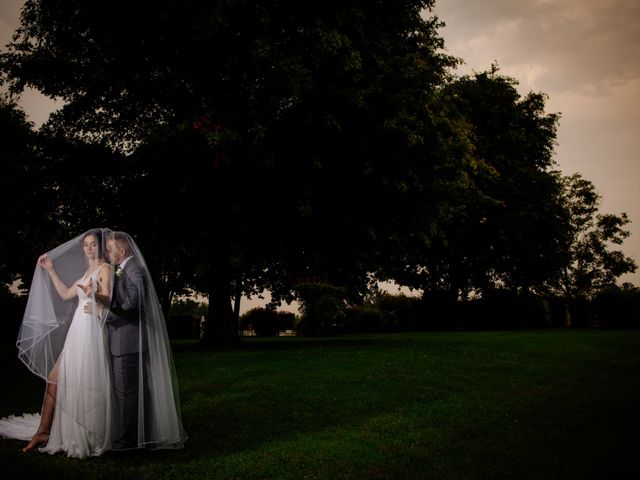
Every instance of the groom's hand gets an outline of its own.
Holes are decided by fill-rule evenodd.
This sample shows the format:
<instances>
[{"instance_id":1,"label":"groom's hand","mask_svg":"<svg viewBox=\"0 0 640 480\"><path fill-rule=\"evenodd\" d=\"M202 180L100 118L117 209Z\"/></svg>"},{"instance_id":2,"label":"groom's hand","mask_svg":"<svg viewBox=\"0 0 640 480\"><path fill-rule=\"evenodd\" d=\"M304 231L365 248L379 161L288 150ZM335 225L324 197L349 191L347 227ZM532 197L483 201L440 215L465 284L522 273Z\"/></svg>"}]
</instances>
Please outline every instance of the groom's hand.
<instances>
[{"instance_id":1,"label":"groom's hand","mask_svg":"<svg viewBox=\"0 0 640 480\"><path fill-rule=\"evenodd\" d=\"M92 302L87 302L84 307L84 312L88 314L95 314L99 317L101 317L102 311L102 307L98 306L96 303Z\"/></svg>"}]
</instances>

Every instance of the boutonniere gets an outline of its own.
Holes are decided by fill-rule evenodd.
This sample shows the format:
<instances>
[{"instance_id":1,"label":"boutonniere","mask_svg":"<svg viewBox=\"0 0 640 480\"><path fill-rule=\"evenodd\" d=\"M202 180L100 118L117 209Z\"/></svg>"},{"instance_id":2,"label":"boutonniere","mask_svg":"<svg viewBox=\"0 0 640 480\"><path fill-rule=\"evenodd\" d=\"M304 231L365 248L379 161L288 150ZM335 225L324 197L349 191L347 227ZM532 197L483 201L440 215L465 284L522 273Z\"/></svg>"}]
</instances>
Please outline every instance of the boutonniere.
<instances>
[{"instance_id":1,"label":"boutonniere","mask_svg":"<svg viewBox=\"0 0 640 480\"><path fill-rule=\"evenodd\" d=\"M114 275L118 278L122 276L123 272L123 268L120 266L118 266L115 271Z\"/></svg>"}]
</instances>

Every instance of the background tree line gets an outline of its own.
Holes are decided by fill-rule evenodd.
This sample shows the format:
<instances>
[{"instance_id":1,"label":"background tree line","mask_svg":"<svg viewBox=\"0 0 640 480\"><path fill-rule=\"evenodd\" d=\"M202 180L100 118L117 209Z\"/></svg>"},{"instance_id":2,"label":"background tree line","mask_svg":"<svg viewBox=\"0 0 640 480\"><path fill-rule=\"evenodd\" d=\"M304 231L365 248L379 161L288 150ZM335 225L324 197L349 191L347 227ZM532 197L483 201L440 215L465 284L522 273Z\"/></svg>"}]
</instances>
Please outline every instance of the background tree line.
<instances>
[{"instance_id":1,"label":"background tree line","mask_svg":"<svg viewBox=\"0 0 640 480\"><path fill-rule=\"evenodd\" d=\"M423 303L444 314L461 299L486 298L498 291L560 295L573 304L614 283L617 276L635 270L634 262L615 249L627 235L627 215L599 214L596 187L578 175L563 178L552 161L559 115L546 113L544 93L518 94L516 80L500 75L497 69L459 78L452 73L459 60L444 54L439 20L429 14L433 1L336 2L160 0L151 7L119 1L96 5L78 0L27 0L13 41L0 54L1 81L16 95L27 85L65 102L37 132L10 96L1 101L5 157L0 264L2 285L30 279L36 255L89 228L102 225L131 232L146 254L166 313L178 295L196 291L209 298L204 343L227 343L236 340L240 296L270 290L276 303L310 294L307 285L334 286L347 303L361 306L377 280L390 280L424 292Z\"/></svg>"},{"instance_id":2,"label":"background tree line","mask_svg":"<svg viewBox=\"0 0 640 480\"><path fill-rule=\"evenodd\" d=\"M349 304L339 297L325 296L322 302L313 304L313 311L303 308L299 315L266 307L253 308L240 316L240 328L246 335L271 336L294 334L311 335L328 335L350 333L384 333L440 331L516 330L566 327L565 306L564 299L560 297L544 297L505 290L498 290L487 296L459 301L449 306L446 311L436 311L419 297L379 292L368 297L361 304ZM588 299L583 299L573 305L574 315L571 326L581 328L622 329L640 329L637 313L640 308L640 289L629 284L621 286L614 285L601 289ZM194 326L189 332L182 330L183 338L198 338L198 330Z\"/></svg>"}]
</instances>

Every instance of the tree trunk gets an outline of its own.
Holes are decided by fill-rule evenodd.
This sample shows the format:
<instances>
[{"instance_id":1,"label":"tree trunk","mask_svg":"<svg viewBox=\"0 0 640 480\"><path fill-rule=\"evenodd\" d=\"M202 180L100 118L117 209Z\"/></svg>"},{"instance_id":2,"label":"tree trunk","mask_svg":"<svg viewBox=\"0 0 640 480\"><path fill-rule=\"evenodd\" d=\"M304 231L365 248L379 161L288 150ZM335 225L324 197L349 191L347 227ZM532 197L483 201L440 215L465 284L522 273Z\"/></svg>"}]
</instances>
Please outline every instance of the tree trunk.
<instances>
[{"instance_id":1,"label":"tree trunk","mask_svg":"<svg viewBox=\"0 0 640 480\"><path fill-rule=\"evenodd\" d=\"M234 345L239 342L238 330L231 304L231 280L229 256L224 254L219 249L215 255L210 269L211 275L208 294L209 305L208 310L208 315L205 325L202 343L207 346L225 346Z\"/></svg>"},{"instance_id":2,"label":"tree trunk","mask_svg":"<svg viewBox=\"0 0 640 480\"><path fill-rule=\"evenodd\" d=\"M162 285L158 283L156 285L162 286L156 292L159 298L160 306L166 321L168 321L170 313L172 303L173 295L173 291L166 285Z\"/></svg>"},{"instance_id":3,"label":"tree trunk","mask_svg":"<svg viewBox=\"0 0 640 480\"><path fill-rule=\"evenodd\" d=\"M572 318L570 310L569 304L567 301L564 306L564 325L567 329L568 328L572 326Z\"/></svg>"},{"instance_id":4,"label":"tree trunk","mask_svg":"<svg viewBox=\"0 0 640 480\"><path fill-rule=\"evenodd\" d=\"M234 321L239 330L240 305L241 307L242 290L241 285L239 282L234 295L234 306L233 311Z\"/></svg>"}]
</instances>

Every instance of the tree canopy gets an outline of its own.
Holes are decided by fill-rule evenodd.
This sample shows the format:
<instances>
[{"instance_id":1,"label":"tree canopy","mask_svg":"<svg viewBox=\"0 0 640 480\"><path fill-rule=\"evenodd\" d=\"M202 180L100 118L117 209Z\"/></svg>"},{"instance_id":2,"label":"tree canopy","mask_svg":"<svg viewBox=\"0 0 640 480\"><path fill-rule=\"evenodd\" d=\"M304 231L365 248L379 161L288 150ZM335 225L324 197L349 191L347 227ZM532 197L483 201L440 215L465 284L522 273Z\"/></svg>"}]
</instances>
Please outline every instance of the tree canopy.
<instances>
[{"instance_id":1,"label":"tree canopy","mask_svg":"<svg viewBox=\"0 0 640 480\"><path fill-rule=\"evenodd\" d=\"M444 297L454 301L472 292L483 293L499 287L526 291L554 281L564 260L561 247L568 242L568 225L562 201L562 186L559 173L554 171L553 150L555 144L558 115L545 113L543 94L530 93L523 97L517 91L517 81L499 74L496 66L490 71L454 79L443 86L439 98L450 126L452 146L445 154L450 159L442 162L454 173L447 184L448 200L436 223L436 235L424 235L402 250L410 256L405 264L395 263L396 272L389 275L400 283L422 290L427 297ZM423 223L416 231L426 232L429 226ZM417 202L414 208L420 209L424 202Z\"/></svg>"},{"instance_id":2,"label":"tree canopy","mask_svg":"<svg viewBox=\"0 0 640 480\"><path fill-rule=\"evenodd\" d=\"M502 288L520 291L559 291L561 284L586 293L633 269L632 262L606 245L625 239L626 216L598 216L587 184L562 178L552 161L559 115L546 113L544 93L519 94L516 80L499 74L497 69L459 78L451 73L459 61L444 53L439 20L429 14L434 0L308 2L290 1L205 0L141 2L86 2L78 0L26 0L14 39L0 54L0 79L17 95L28 85L65 103L37 133L12 101L4 99L0 119L8 139L9 164L4 201L21 198L18 208L4 214L9 233L0 250L3 283L23 276L27 269L8 254L31 235L34 251L100 224L127 231L135 237L151 265L165 311L176 296L192 289L210 298L205 342L229 342L238 336L230 299L268 289L277 301L294 297L297 287L314 282L332 284L350 301L362 299L372 281L387 279L451 299Z\"/></svg>"},{"instance_id":3,"label":"tree canopy","mask_svg":"<svg viewBox=\"0 0 640 480\"><path fill-rule=\"evenodd\" d=\"M33 161L36 155L37 145L33 125L28 122L25 114L14 101L4 96L0 100L0 139L3 145L3 174L0 180L0 201L3 206L0 212L0 236L3 240L0 244L0 283L11 285L25 270L24 262L29 262L31 257L24 245L24 237L33 218L34 212L38 207L33 200L31 180L34 176Z\"/></svg>"},{"instance_id":4,"label":"tree canopy","mask_svg":"<svg viewBox=\"0 0 640 480\"><path fill-rule=\"evenodd\" d=\"M633 273L638 267L633 259L624 255L622 251L611 248L621 245L630 232L624 228L630 222L626 214L604 214L599 211L601 197L597 192L594 184L577 173L563 178L563 198L565 207L569 217L569 228L567 232L570 236L570 240L565 251L566 261L562 266L559 282L552 286L551 290L571 300L590 297L599 290L614 285L617 278L626 273Z\"/></svg>"},{"instance_id":5,"label":"tree canopy","mask_svg":"<svg viewBox=\"0 0 640 480\"><path fill-rule=\"evenodd\" d=\"M352 285L371 269L369 252L373 240L389 228L387 215L379 215L380 209L417 183L415 170L429 170L428 141L435 137L428 110L431 97L455 60L442 53L437 20L423 14L433 1L362 2L356 0L337 2L158 1L150 8L137 2L26 1L14 41L0 57L0 67L15 92L27 85L65 100L65 106L52 117L48 127L55 136L106 145L133 156L133 163L116 162L100 168L121 178L113 186L122 226L136 224L128 210L144 215L144 224L169 236L168 255L180 255L177 239L167 233L173 229L195 249L202 267L190 280L209 295L215 337L234 337L229 299L234 281L273 286L284 281L264 272L287 272L289 287L302 275L322 275ZM201 222L212 225L213 234L206 234Z\"/></svg>"}]
</instances>

